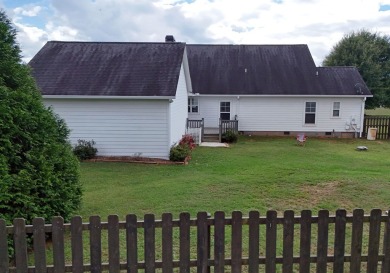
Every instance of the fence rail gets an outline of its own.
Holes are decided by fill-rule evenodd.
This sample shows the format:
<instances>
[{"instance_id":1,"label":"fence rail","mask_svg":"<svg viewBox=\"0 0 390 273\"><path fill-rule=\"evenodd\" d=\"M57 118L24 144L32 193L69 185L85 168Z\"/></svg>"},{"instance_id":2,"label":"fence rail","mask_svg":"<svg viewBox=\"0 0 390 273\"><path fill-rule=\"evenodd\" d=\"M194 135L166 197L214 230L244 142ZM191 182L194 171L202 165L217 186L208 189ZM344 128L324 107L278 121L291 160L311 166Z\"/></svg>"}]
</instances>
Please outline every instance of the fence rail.
<instances>
[{"instance_id":1,"label":"fence rail","mask_svg":"<svg viewBox=\"0 0 390 273\"><path fill-rule=\"evenodd\" d=\"M377 128L377 131L376 138L385 140L386 139L390 139L390 116L365 116L364 118L363 131L363 137L367 137L368 132L369 128Z\"/></svg>"},{"instance_id":2,"label":"fence rail","mask_svg":"<svg viewBox=\"0 0 390 273\"><path fill-rule=\"evenodd\" d=\"M270 273L279 272L288 273L297 272L306 273L313 272L313 265L316 273L335 272L361 272L363 267L369 273L380 272L385 273L390 272L390 217L378 209L372 210L369 215L364 215L364 210L356 209L351 216L344 210L337 210L335 216L330 216L327 210L320 210L317 216L313 216L311 211L306 210L297 215L292 211L285 211L283 216L278 216L276 211L268 211L264 217L258 211L251 211L246 218L238 211L233 212L231 217L226 217L224 212L216 212L211 219L206 212L198 213L196 219L191 219L189 213L181 213L179 219L173 220L172 214L164 213L161 220L156 220L154 215L150 214L145 215L143 220L138 220L136 215L127 215L125 221L119 221L119 217L115 215L108 216L108 222L101 222L100 216L91 216L88 223L83 223L81 217L73 217L70 223L65 223L61 217L54 217L51 224L46 224L42 218L33 219L32 225L27 225L23 219L15 219L12 226L6 226L5 221L0 219L0 272L100 272L104 271L115 272L125 271L135 273L141 270L147 273L153 273L161 269L163 273L169 273L177 269L183 273L192 272L190 268L196 268L197 273L208 273L213 266L213 272L223 273L225 269L234 273L257 273L261 270ZM6 250L7 239L12 239L16 254L10 260ZM28 252L27 238L32 238L33 252ZM47 254L48 248L52 249L52 262L48 262ZM49 248L46 240L49 234L52 239L52 244ZM67 244L70 249L71 255L65 251ZM84 249L89 249L87 255Z\"/></svg>"}]
</instances>

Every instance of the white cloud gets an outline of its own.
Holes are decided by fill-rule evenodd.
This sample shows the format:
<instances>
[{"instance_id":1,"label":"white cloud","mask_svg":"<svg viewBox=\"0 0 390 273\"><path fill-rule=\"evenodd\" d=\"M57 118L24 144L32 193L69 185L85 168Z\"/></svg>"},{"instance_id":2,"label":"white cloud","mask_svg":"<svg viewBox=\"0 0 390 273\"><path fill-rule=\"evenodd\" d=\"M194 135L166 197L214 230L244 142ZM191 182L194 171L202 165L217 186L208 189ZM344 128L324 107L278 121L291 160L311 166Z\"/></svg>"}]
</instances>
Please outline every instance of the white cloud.
<instances>
[{"instance_id":1,"label":"white cloud","mask_svg":"<svg viewBox=\"0 0 390 273\"><path fill-rule=\"evenodd\" d=\"M34 3L14 9L12 15L20 32L19 39L27 59L32 57L45 40L83 40L106 41L163 41L166 34L173 34L177 41L184 41L190 43L224 43L277 44L292 43L308 44L318 65L345 33L364 28L390 35L390 11L379 11L380 5L390 5L390 0L287 0L283 1L267 0L212 0L194 0L190 1L172 0L45 0L51 4L42 8ZM23 19L30 16L37 16L46 22L43 26L30 25Z\"/></svg>"},{"instance_id":2,"label":"white cloud","mask_svg":"<svg viewBox=\"0 0 390 273\"><path fill-rule=\"evenodd\" d=\"M25 16L32 17L38 16L39 12L43 9L42 8L41 6L24 6L22 7L18 7L13 10L16 15L21 15Z\"/></svg>"}]
</instances>

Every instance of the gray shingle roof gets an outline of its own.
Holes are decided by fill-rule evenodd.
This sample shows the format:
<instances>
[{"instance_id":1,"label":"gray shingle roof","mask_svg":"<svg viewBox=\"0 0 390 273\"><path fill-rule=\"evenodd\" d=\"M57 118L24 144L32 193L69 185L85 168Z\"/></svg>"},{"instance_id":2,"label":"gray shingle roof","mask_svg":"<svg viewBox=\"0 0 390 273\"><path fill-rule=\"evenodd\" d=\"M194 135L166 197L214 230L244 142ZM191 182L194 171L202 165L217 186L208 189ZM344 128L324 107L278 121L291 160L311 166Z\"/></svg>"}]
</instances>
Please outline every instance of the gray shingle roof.
<instances>
[{"instance_id":1,"label":"gray shingle roof","mask_svg":"<svg viewBox=\"0 0 390 273\"><path fill-rule=\"evenodd\" d=\"M313 60L307 45L187 45L190 73L192 81L193 92L208 95L356 95L355 85L359 82L364 88L364 95L371 95L356 68L317 68Z\"/></svg>"},{"instance_id":2,"label":"gray shingle roof","mask_svg":"<svg viewBox=\"0 0 390 273\"><path fill-rule=\"evenodd\" d=\"M75 95L104 96L175 96L185 45L184 43L133 43L99 42L59 42L53 41L47 43L29 63L32 69L32 73L43 95Z\"/></svg>"}]
</instances>

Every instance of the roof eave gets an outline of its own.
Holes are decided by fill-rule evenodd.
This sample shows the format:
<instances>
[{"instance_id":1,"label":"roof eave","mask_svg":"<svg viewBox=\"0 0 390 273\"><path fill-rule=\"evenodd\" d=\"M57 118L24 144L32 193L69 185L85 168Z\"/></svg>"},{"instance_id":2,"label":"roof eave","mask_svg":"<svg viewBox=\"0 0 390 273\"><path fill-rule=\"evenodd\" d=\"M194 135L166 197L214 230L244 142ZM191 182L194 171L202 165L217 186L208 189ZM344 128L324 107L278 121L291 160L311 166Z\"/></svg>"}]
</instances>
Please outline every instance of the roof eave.
<instances>
[{"instance_id":1,"label":"roof eave","mask_svg":"<svg viewBox=\"0 0 390 273\"><path fill-rule=\"evenodd\" d=\"M287 95L283 94L273 94L275 95L267 94L208 94L192 93L187 94L192 97L198 97L202 96L207 97L216 97L220 96L229 97L346 97L350 98L351 97L362 98L373 97L373 95L339 95L335 94L331 95L324 95L304 94L295 95L291 94Z\"/></svg>"},{"instance_id":2,"label":"roof eave","mask_svg":"<svg viewBox=\"0 0 390 273\"><path fill-rule=\"evenodd\" d=\"M103 99L124 100L128 100L132 99L141 100L166 100L175 99L175 96L108 96L88 95L43 95L41 96L45 99Z\"/></svg>"}]
</instances>

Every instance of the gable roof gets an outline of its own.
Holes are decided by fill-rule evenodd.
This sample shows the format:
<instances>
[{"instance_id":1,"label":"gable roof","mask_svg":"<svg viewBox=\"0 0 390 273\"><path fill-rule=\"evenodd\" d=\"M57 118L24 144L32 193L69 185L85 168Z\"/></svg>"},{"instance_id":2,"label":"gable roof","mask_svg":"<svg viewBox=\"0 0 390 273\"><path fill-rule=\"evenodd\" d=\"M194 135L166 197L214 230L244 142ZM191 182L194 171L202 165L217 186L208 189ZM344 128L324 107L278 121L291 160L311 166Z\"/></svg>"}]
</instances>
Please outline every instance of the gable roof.
<instances>
[{"instance_id":1,"label":"gable roof","mask_svg":"<svg viewBox=\"0 0 390 273\"><path fill-rule=\"evenodd\" d=\"M317 82L318 87L317 88L318 92L322 94L333 95L353 95L372 96L372 95L359 72L356 67L343 67L318 67L317 70L318 71Z\"/></svg>"},{"instance_id":2,"label":"gable roof","mask_svg":"<svg viewBox=\"0 0 390 273\"><path fill-rule=\"evenodd\" d=\"M365 87L363 95L371 95L357 70L349 68L317 68L313 60L307 45L187 45L187 49L193 92L205 95L357 95L354 85L358 83Z\"/></svg>"},{"instance_id":3,"label":"gable roof","mask_svg":"<svg viewBox=\"0 0 390 273\"><path fill-rule=\"evenodd\" d=\"M46 44L29 63L32 69L32 74L43 95L95 96L167 96L172 97L176 95L176 90L185 47L185 43L129 43L107 42L67 42L51 41Z\"/></svg>"}]
</instances>

